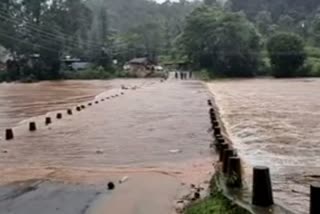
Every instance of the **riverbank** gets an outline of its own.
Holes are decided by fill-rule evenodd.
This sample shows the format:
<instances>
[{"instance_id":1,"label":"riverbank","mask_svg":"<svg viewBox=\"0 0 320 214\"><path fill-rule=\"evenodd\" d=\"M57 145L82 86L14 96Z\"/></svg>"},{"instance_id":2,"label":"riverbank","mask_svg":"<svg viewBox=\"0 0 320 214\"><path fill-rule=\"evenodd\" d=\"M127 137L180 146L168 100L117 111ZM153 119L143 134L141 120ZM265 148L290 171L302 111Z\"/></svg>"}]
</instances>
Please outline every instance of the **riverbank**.
<instances>
[{"instance_id":1,"label":"riverbank","mask_svg":"<svg viewBox=\"0 0 320 214\"><path fill-rule=\"evenodd\" d=\"M222 191L216 184L216 176L214 175L210 183L210 195L207 197L199 201L190 204L186 209L184 213L187 214L218 214L222 213L233 214L249 214L251 213L243 209L238 206L232 201L225 197L225 196Z\"/></svg>"}]
</instances>

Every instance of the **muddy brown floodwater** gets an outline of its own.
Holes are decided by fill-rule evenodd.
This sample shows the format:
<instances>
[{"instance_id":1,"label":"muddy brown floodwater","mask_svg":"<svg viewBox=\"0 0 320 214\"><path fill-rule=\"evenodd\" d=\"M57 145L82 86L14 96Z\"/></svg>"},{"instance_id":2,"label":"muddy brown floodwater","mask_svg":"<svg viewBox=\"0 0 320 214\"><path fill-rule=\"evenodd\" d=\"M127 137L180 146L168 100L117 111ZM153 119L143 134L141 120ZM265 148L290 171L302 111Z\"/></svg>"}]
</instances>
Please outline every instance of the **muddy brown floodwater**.
<instances>
[{"instance_id":1,"label":"muddy brown floodwater","mask_svg":"<svg viewBox=\"0 0 320 214\"><path fill-rule=\"evenodd\" d=\"M309 209L309 184L320 184L320 79L300 79L286 80L264 79L256 79L254 80L235 80L217 81L207 84L214 95L216 103L220 107L221 114L229 135L245 164L246 179L249 189L251 185L251 176L252 166L258 165L262 165L270 167L276 202L293 211L298 214L307 214Z\"/></svg>"},{"instance_id":2,"label":"muddy brown floodwater","mask_svg":"<svg viewBox=\"0 0 320 214\"><path fill-rule=\"evenodd\" d=\"M131 80L130 83L124 80L108 81L66 81L42 82L30 84L16 83L10 83L8 84L4 83L0 84L0 129L2 130L9 127L18 125L19 123L31 117L40 116L49 112L65 109L94 98L98 94L114 88L119 88L122 84L126 83L134 85L145 82L141 80Z\"/></svg>"},{"instance_id":3,"label":"muddy brown floodwater","mask_svg":"<svg viewBox=\"0 0 320 214\"><path fill-rule=\"evenodd\" d=\"M208 129L210 125L206 101L208 97L208 91L200 81L169 81L162 83L157 79L143 80L136 80L46 82L27 85L23 84L9 84L0 85L1 90L0 103L0 128L14 127L15 139L11 141L0 140L0 183L6 184L15 181L34 179L47 179L54 181L78 184L105 184L111 180L116 182L116 189L112 196L104 196L85 212L90 214L105 213L105 209L117 214L170 213L173 209L173 200L178 198L180 189L191 184L199 184L209 179L212 168L212 155L209 149L211 139ZM19 213L28 214L36 211L41 213L45 207L38 207L39 202L30 201L31 212L26 210L21 202L16 201L8 203L0 204L0 208ZM66 108L73 108L80 103L86 104L94 99L100 102L70 116L65 113ZM36 121L38 130L32 133L28 131L27 121ZM53 117L53 124L45 127L44 118L49 115ZM129 177L127 182L119 187L117 181L125 176ZM64 114L62 120L55 119L55 112L60 111ZM45 184L38 185L42 189L39 194L48 188ZM125 85L130 90L121 90L121 85ZM119 96L101 101L101 99L117 95ZM16 212L11 208L16 206Z\"/></svg>"}]
</instances>

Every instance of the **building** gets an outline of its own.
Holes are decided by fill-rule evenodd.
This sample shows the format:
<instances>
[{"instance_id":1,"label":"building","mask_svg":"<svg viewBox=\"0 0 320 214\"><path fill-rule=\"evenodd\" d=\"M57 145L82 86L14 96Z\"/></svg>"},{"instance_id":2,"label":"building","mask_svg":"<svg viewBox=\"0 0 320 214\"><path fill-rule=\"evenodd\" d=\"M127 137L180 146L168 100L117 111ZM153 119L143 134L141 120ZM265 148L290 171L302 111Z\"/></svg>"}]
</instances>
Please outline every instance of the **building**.
<instances>
[{"instance_id":1,"label":"building","mask_svg":"<svg viewBox=\"0 0 320 214\"><path fill-rule=\"evenodd\" d=\"M152 61L145 57L143 58L135 58L126 63L123 68L129 75L129 76L138 77L145 77L152 76L155 70L155 66L157 66Z\"/></svg>"},{"instance_id":2,"label":"building","mask_svg":"<svg viewBox=\"0 0 320 214\"><path fill-rule=\"evenodd\" d=\"M80 70L84 70L88 69L93 65L89 62L83 61L81 59L77 58L72 58L69 56L66 57L66 58L62 60L63 66L65 69L77 71Z\"/></svg>"}]
</instances>

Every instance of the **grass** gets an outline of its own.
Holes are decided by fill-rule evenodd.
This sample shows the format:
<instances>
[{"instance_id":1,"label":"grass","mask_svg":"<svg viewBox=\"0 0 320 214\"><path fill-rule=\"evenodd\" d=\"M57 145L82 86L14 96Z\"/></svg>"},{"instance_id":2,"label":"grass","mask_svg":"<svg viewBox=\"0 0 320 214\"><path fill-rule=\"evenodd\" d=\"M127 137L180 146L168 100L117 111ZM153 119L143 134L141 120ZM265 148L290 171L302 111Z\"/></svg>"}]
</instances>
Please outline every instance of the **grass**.
<instances>
[{"instance_id":1,"label":"grass","mask_svg":"<svg viewBox=\"0 0 320 214\"><path fill-rule=\"evenodd\" d=\"M193 204L189 206L186 210L185 214L251 214L245 210L240 208L236 205L232 203L221 194L223 193L218 192L214 195L209 197Z\"/></svg>"},{"instance_id":2,"label":"grass","mask_svg":"<svg viewBox=\"0 0 320 214\"><path fill-rule=\"evenodd\" d=\"M187 214L250 214L249 212L239 207L231 201L226 198L215 184L215 177L213 177L211 181L211 185L210 187L211 195L206 198L197 202L190 204L186 209L184 213Z\"/></svg>"}]
</instances>

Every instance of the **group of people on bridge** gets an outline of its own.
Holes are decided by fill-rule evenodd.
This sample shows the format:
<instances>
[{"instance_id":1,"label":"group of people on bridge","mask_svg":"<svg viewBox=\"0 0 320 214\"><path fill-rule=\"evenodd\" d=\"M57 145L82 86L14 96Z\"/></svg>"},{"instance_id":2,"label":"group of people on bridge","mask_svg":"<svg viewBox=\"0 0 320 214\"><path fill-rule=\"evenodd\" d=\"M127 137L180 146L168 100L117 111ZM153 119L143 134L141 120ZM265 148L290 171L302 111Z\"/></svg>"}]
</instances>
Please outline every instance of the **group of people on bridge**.
<instances>
[{"instance_id":1,"label":"group of people on bridge","mask_svg":"<svg viewBox=\"0 0 320 214\"><path fill-rule=\"evenodd\" d=\"M182 79L180 80L192 79L193 77L193 73L190 71L186 72L175 72L175 79Z\"/></svg>"}]
</instances>

